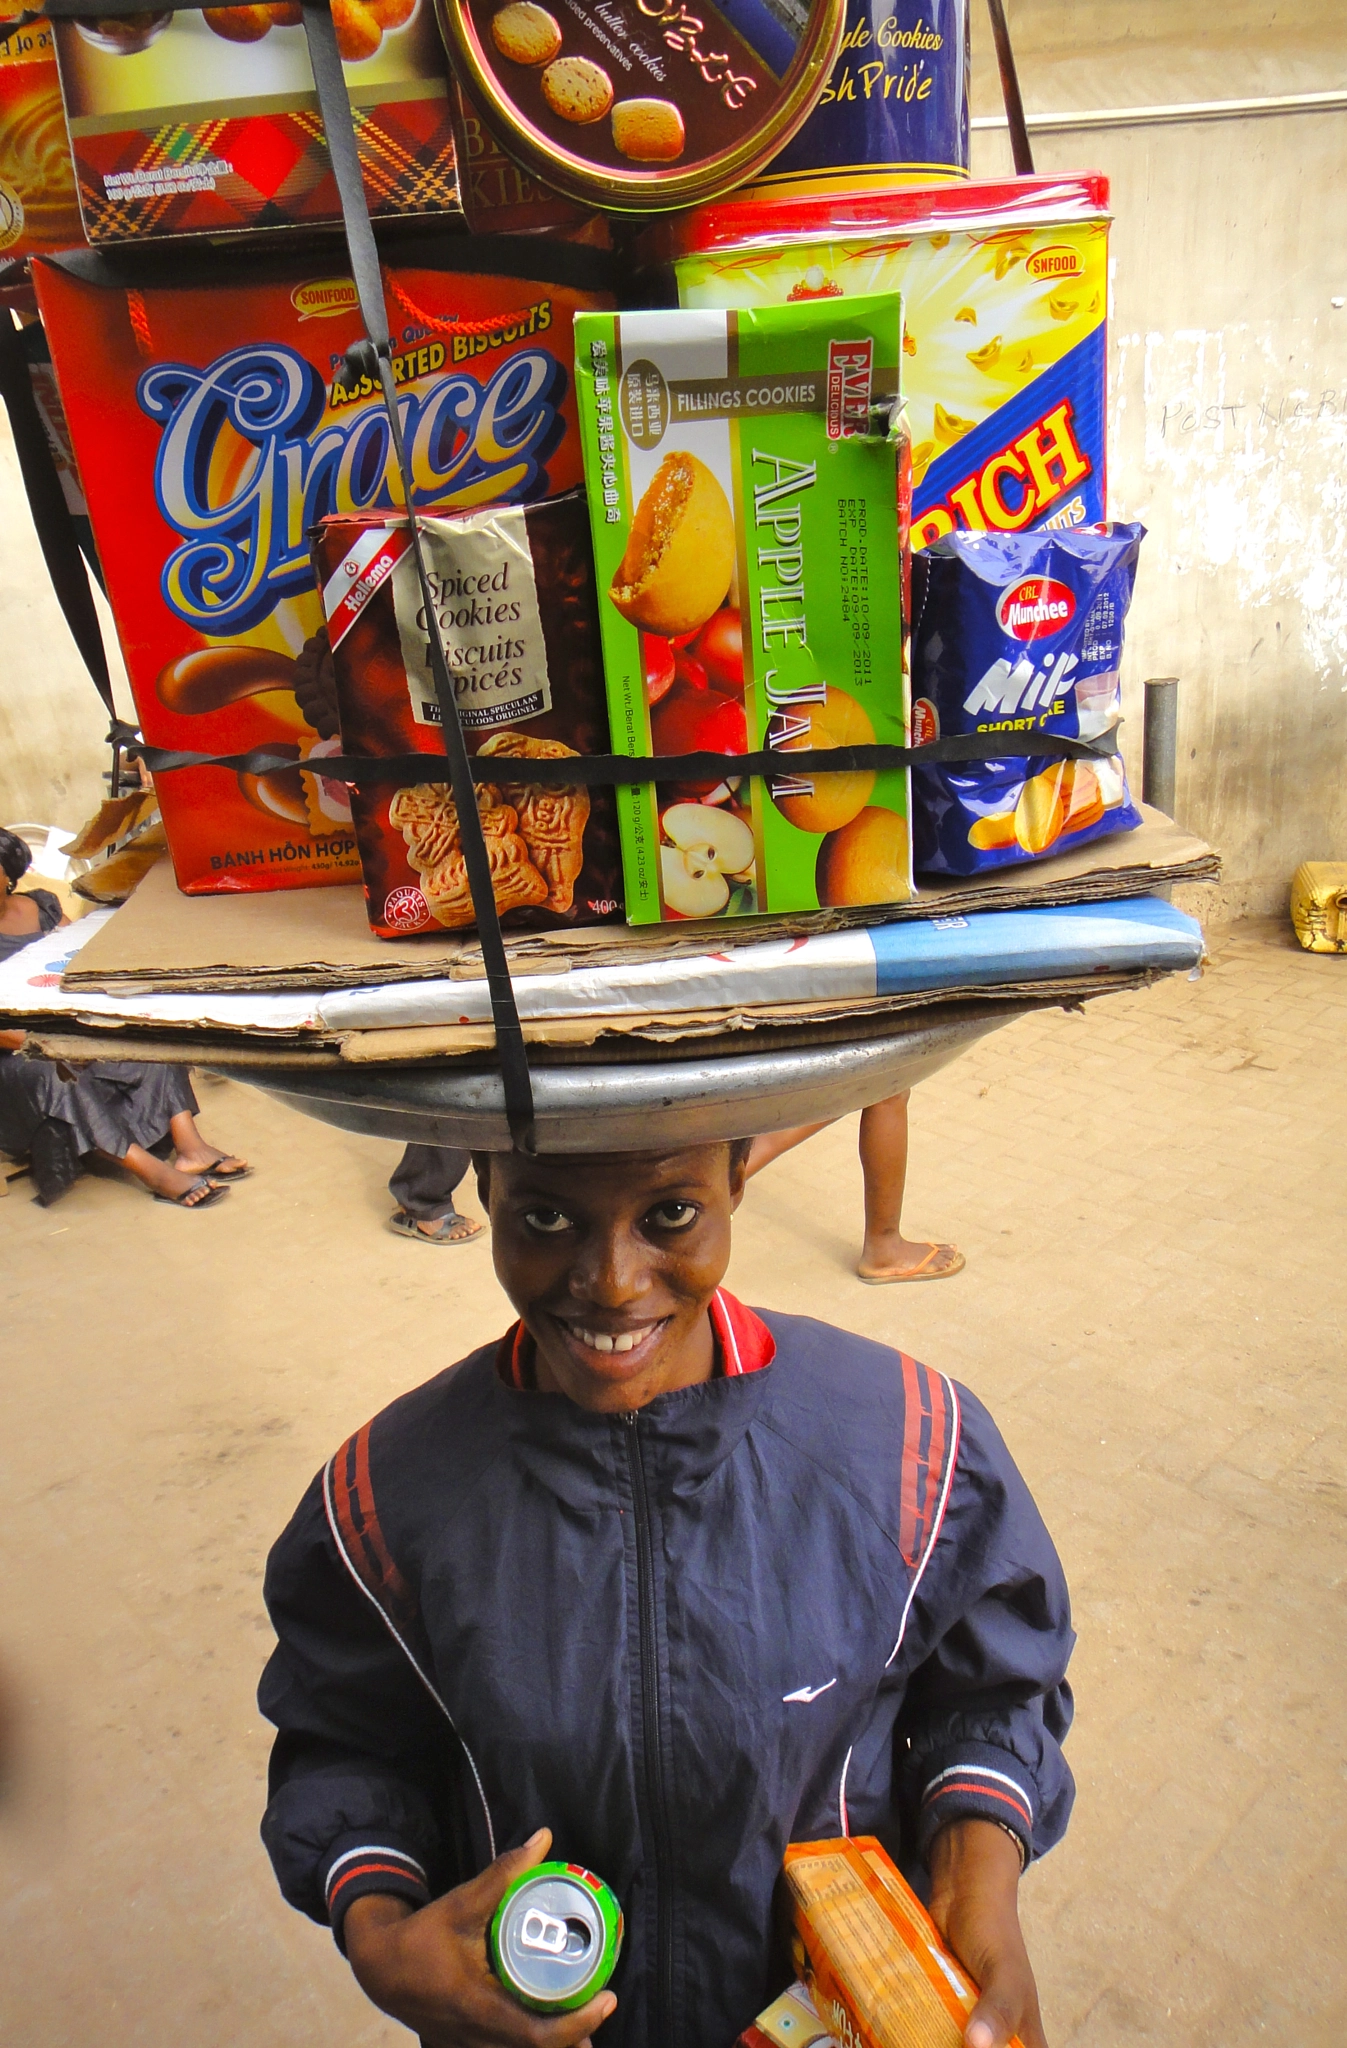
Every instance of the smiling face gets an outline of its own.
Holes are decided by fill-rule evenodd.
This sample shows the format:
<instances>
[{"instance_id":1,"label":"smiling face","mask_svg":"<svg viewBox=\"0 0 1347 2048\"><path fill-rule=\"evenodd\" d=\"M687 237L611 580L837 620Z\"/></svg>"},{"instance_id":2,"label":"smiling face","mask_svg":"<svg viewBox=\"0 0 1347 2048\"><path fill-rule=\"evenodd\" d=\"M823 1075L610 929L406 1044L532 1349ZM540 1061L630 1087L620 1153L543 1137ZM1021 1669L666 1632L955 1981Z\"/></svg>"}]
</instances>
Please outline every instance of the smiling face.
<instances>
[{"instance_id":1,"label":"smiling face","mask_svg":"<svg viewBox=\"0 0 1347 2048\"><path fill-rule=\"evenodd\" d=\"M546 1156L478 1155L478 1186L491 1220L495 1266L501 1283L536 1342L539 1389L561 1393L594 1412L620 1412L642 1407L659 1394L711 1378L715 1350L707 1306L728 1265L732 1214L743 1194L746 1148L719 1144L648 1154Z\"/></svg>"}]
</instances>

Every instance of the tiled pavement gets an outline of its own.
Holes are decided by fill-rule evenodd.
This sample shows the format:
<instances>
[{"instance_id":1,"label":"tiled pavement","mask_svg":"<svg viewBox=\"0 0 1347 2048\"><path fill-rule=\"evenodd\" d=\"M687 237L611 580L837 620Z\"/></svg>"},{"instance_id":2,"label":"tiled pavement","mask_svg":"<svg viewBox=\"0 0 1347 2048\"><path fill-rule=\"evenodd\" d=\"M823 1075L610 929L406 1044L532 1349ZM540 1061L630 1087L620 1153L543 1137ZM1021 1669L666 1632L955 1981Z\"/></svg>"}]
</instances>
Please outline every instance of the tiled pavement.
<instances>
[{"instance_id":1,"label":"tiled pavement","mask_svg":"<svg viewBox=\"0 0 1347 2048\"><path fill-rule=\"evenodd\" d=\"M860 1209L852 1124L830 1131L756 1182L744 1207L730 1282L741 1294L895 1339L970 1383L995 1411L1063 1549L1076 1603L1078 1720L1068 1748L1081 1791L1069 1839L1025 1884L1025 1910L1054 2048L1236 2048L1259 2041L1329 2048L1347 2026L1347 1834L1343 1806L1344 1382L1347 961L1304 957L1269 925L1219 937L1205 979L1018 1022L986 1041L916 1095L909 1225L957 1237L970 1263L952 1282L883 1291L850 1280ZM0 2036L17 2047L386 2048L409 2038L364 2007L325 1937L276 1902L254 1837L266 1743L249 1703L266 1636L256 1597L259 1556L323 1454L380 1401L499 1327L503 1312L484 1248L431 1256L380 1232L392 1147L346 1138L219 1083L203 1090L207 1123L261 1168L216 1214L191 1218L87 1180L51 1214L15 1198L0 1206L0 1299L7 1387L3 1472L10 1565L0 1589L0 1651L22 1701L25 1767L0 1828Z\"/></svg>"}]
</instances>

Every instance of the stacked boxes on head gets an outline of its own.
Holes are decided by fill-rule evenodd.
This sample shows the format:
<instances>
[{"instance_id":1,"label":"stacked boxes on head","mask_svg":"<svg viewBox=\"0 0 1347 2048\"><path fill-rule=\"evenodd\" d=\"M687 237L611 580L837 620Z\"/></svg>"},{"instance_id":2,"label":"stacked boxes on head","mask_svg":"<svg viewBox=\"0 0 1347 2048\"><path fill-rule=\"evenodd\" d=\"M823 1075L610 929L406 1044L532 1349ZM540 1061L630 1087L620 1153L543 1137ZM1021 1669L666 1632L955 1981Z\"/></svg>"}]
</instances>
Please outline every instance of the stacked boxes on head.
<instances>
[{"instance_id":1,"label":"stacked boxes on head","mask_svg":"<svg viewBox=\"0 0 1347 2048\"><path fill-rule=\"evenodd\" d=\"M430 669L442 647L468 749L502 763L476 786L500 912L508 926L727 919L906 902L923 878L1031 861L1138 821L1115 744L1122 636L1141 534L1106 521L1107 186L1091 175L979 184L968 178L968 4L942 0L912 18L876 6L725 0L697 45L650 0L578 0L563 13L513 0L346 0L332 12L393 336L392 364L433 598L420 596L401 479L378 383L350 352L364 334L299 7L289 4L35 22L0 47L0 230L32 269L72 448L146 742L203 759L157 778L174 869L189 894L363 883L372 929L392 941L471 926L475 916ZM987 761L852 759L827 773L821 751L912 746L995 733ZM626 784L526 766L607 754L702 762ZM767 751L812 757L799 771L741 772L734 761ZM377 775L375 763L421 754L427 769ZM323 761L370 763L354 781Z\"/></svg>"}]
</instances>

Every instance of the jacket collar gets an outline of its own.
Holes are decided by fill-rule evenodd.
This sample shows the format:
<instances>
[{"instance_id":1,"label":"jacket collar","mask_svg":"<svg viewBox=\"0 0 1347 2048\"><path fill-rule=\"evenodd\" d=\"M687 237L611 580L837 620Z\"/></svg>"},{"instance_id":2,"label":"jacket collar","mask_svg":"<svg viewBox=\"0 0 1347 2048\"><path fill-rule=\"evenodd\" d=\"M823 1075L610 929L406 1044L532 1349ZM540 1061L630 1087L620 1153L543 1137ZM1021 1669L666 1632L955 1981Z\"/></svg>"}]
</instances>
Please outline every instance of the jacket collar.
<instances>
[{"instance_id":1,"label":"jacket collar","mask_svg":"<svg viewBox=\"0 0 1347 2048\"><path fill-rule=\"evenodd\" d=\"M661 1497L694 1493L733 1452L751 1424L771 1376L764 1371L776 1355L776 1341L763 1321L721 1289L710 1304L717 1349L716 1375L709 1381L660 1395L633 1416L591 1413L562 1395L531 1392L533 1345L522 1325L513 1326L492 1353L482 1354L496 1398L505 1405L507 1429L516 1455L525 1459L538 1480L559 1498L587 1511L625 1479L634 1436L638 1434L649 1486ZM530 1393L521 1401L516 1391Z\"/></svg>"}]
</instances>

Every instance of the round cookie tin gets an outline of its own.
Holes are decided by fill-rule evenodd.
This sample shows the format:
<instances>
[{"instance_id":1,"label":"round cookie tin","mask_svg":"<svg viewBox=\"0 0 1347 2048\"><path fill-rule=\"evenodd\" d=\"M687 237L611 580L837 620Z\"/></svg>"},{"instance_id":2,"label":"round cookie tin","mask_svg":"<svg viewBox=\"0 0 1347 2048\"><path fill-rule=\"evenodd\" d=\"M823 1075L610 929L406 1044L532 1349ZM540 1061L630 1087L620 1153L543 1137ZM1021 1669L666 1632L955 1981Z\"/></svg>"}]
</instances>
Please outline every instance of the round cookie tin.
<instances>
[{"instance_id":1,"label":"round cookie tin","mask_svg":"<svg viewBox=\"0 0 1347 2048\"><path fill-rule=\"evenodd\" d=\"M460 84L505 151L549 186L588 205L637 214L679 208L719 196L759 173L805 123L826 85L841 44L847 0L548 0L436 0L442 31Z\"/></svg>"},{"instance_id":2,"label":"round cookie tin","mask_svg":"<svg viewBox=\"0 0 1347 2048\"><path fill-rule=\"evenodd\" d=\"M579 1865L555 1861L540 1864L516 1880L503 1896L490 1927L490 1949L493 1966L503 1985L522 2004L538 2012L576 2011L607 1984L618 1961L624 1932L623 1916L615 1895L603 1881Z\"/></svg>"}]
</instances>

